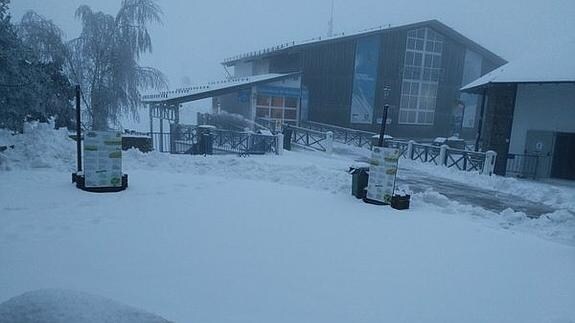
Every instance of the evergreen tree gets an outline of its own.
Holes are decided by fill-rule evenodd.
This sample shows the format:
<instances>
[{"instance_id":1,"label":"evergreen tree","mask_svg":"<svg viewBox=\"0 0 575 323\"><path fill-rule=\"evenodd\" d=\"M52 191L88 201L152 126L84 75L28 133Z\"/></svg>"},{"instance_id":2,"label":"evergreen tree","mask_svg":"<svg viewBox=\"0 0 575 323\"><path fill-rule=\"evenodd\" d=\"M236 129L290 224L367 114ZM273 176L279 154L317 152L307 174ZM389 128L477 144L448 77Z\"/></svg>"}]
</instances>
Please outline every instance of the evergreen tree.
<instances>
[{"instance_id":1,"label":"evergreen tree","mask_svg":"<svg viewBox=\"0 0 575 323\"><path fill-rule=\"evenodd\" d=\"M49 118L56 117L56 126L69 126L71 122L71 100L72 90L67 78L63 72L63 61L43 58L44 53L40 49L38 39L33 40L19 37L27 34L21 32L23 27L17 28L12 25L8 11L9 0L0 0L0 127L21 131L26 120L36 120L45 121ZM33 14L27 14L29 18Z\"/></svg>"}]
</instances>

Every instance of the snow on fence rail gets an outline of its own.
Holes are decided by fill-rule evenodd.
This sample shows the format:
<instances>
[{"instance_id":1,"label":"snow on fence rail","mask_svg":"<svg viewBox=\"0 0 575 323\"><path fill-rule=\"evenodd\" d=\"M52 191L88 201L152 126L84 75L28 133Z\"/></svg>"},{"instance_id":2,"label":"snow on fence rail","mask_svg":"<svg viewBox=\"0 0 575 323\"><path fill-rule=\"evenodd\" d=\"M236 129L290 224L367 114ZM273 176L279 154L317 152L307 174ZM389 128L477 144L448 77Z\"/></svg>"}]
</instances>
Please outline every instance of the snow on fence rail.
<instances>
[{"instance_id":1,"label":"snow on fence rail","mask_svg":"<svg viewBox=\"0 0 575 323\"><path fill-rule=\"evenodd\" d=\"M413 141L402 141L386 139L385 141L388 147L398 148L402 157L408 159L450 168L454 168L464 171L476 171L483 174L491 175L494 169L496 153L491 151L485 153L451 148L448 145L438 146L427 144L420 144ZM333 141L364 148L372 149L377 134L369 132L330 125L314 122L302 122L301 125L307 128L296 128L302 133L310 132L319 137L322 132L326 138L329 133ZM296 143L302 143L303 138L299 137L292 138ZM297 127L289 127L294 129Z\"/></svg>"},{"instance_id":2,"label":"snow on fence rail","mask_svg":"<svg viewBox=\"0 0 575 323\"><path fill-rule=\"evenodd\" d=\"M193 125L178 125L172 127L170 133L165 133L155 132L151 133L154 149L159 152L177 154L191 154L199 150L201 145L206 145L217 151L229 153L246 154L261 154L272 153L281 154L282 151L283 135L274 135L258 134L250 132L240 132L223 129L211 128L203 128Z\"/></svg>"},{"instance_id":3,"label":"snow on fence rail","mask_svg":"<svg viewBox=\"0 0 575 323\"><path fill-rule=\"evenodd\" d=\"M447 145L437 146L426 144L419 144L414 141L409 142L393 140L385 140L388 147L399 148L401 157L411 160L419 161L423 163L428 163L449 168L455 168L464 171L476 171L482 174L492 175L494 170L495 162L497 155L494 151L482 152L476 152L451 148Z\"/></svg>"},{"instance_id":4,"label":"snow on fence rail","mask_svg":"<svg viewBox=\"0 0 575 323\"><path fill-rule=\"evenodd\" d=\"M302 146L325 152L331 154L333 150L333 133L328 131L329 132L323 132L305 128L288 125L284 125L284 132L283 132L285 136L290 136L292 143Z\"/></svg>"},{"instance_id":5,"label":"snow on fence rail","mask_svg":"<svg viewBox=\"0 0 575 323\"><path fill-rule=\"evenodd\" d=\"M238 132L220 129L211 129L210 132L213 148L220 151L242 154L264 154L270 152L278 152L276 148L279 145L278 136L260 134L256 134L251 132Z\"/></svg>"},{"instance_id":6,"label":"snow on fence rail","mask_svg":"<svg viewBox=\"0 0 575 323\"><path fill-rule=\"evenodd\" d=\"M378 135L375 133L347 128L310 121L306 121L299 124L303 127L322 132L332 132L334 141L350 145L361 147L370 148L371 150L374 136Z\"/></svg>"}]
</instances>

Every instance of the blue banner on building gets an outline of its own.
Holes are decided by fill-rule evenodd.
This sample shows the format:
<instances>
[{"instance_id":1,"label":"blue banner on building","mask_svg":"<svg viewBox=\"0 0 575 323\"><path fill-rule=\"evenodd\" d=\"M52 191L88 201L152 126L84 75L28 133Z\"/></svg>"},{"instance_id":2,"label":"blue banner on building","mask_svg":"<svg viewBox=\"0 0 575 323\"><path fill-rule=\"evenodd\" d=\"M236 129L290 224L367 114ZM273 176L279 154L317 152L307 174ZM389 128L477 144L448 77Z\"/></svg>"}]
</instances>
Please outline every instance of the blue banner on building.
<instances>
[{"instance_id":1,"label":"blue banner on building","mask_svg":"<svg viewBox=\"0 0 575 323\"><path fill-rule=\"evenodd\" d=\"M362 124L371 124L373 121L375 98L380 46L379 37L375 37L364 38L357 41L355 63L351 109L351 123Z\"/></svg>"},{"instance_id":2,"label":"blue banner on building","mask_svg":"<svg viewBox=\"0 0 575 323\"><path fill-rule=\"evenodd\" d=\"M301 89L300 88L288 87L284 87L265 85L260 85L258 86L257 87L257 93L262 95L277 96L285 96L300 97L301 93Z\"/></svg>"}]
</instances>

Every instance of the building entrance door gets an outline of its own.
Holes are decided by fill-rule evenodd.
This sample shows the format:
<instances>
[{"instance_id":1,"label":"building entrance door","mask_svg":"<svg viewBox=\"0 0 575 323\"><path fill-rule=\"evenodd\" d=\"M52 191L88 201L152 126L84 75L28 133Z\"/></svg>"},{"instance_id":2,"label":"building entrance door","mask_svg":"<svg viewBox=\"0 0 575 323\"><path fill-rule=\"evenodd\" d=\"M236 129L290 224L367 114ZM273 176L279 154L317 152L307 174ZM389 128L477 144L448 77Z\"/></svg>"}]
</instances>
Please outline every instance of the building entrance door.
<instances>
[{"instance_id":1,"label":"building entrance door","mask_svg":"<svg viewBox=\"0 0 575 323\"><path fill-rule=\"evenodd\" d=\"M575 133L557 133L555 143L551 173L551 177L561 179L575 180Z\"/></svg>"},{"instance_id":2,"label":"building entrance door","mask_svg":"<svg viewBox=\"0 0 575 323\"><path fill-rule=\"evenodd\" d=\"M535 177L538 178L548 178L551 174L551 163L555 140L555 133L549 131L529 130L527 133L525 149L525 153L528 155L534 155L538 156L537 167Z\"/></svg>"}]
</instances>

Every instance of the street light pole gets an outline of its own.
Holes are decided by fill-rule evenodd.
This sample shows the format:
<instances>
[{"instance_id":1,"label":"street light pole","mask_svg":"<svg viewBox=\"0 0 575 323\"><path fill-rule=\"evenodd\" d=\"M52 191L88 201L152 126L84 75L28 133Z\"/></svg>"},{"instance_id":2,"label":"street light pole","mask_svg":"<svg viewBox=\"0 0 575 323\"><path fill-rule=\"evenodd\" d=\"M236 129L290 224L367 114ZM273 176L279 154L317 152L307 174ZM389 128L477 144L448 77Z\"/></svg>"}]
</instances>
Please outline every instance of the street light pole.
<instances>
[{"instance_id":1,"label":"street light pole","mask_svg":"<svg viewBox=\"0 0 575 323\"><path fill-rule=\"evenodd\" d=\"M79 85L77 85L75 90L76 102L76 127L77 161L77 171L80 172L82 171L82 155L81 148L82 150L81 137L81 104L80 102L81 90Z\"/></svg>"},{"instance_id":2,"label":"street light pole","mask_svg":"<svg viewBox=\"0 0 575 323\"><path fill-rule=\"evenodd\" d=\"M380 147L384 147L385 145L385 134L387 122L387 118L390 105L386 103L384 106L383 110L382 121L378 145ZM389 98L391 93L391 86L386 84L383 88L384 100L384 102L389 102Z\"/></svg>"},{"instance_id":3,"label":"street light pole","mask_svg":"<svg viewBox=\"0 0 575 323\"><path fill-rule=\"evenodd\" d=\"M379 139L378 146L380 147L384 147L385 143L384 140L386 127L387 121L387 117L389 108L389 104L386 104L384 107L383 112L382 121Z\"/></svg>"}]
</instances>

